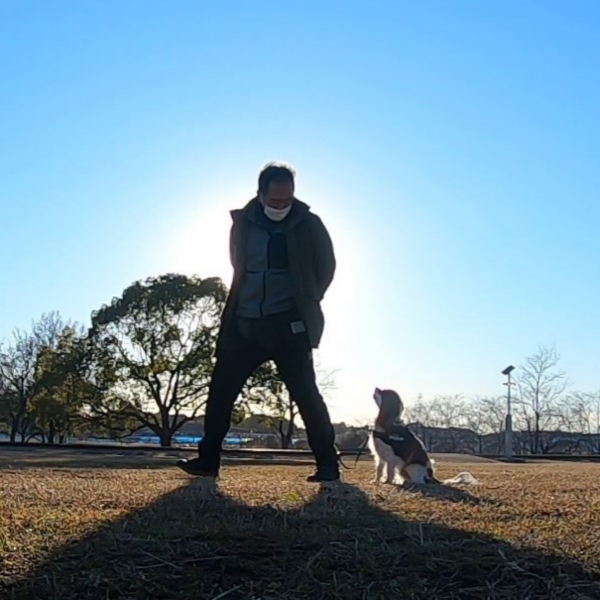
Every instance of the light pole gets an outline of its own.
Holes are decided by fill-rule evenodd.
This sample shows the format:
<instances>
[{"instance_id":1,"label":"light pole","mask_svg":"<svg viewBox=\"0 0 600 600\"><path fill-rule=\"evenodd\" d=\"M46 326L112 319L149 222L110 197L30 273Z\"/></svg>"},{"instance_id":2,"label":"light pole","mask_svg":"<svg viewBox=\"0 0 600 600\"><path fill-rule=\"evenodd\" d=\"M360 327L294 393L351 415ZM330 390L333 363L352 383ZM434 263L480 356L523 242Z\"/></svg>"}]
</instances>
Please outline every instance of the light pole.
<instances>
[{"instance_id":1,"label":"light pole","mask_svg":"<svg viewBox=\"0 0 600 600\"><path fill-rule=\"evenodd\" d=\"M503 384L507 386L507 410L505 428L505 458L508 460L512 459L512 424L511 401L511 387L513 384L511 381L511 374L515 367L511 365L502 371L502 374L508 376L508 381Z\"/></svg>"}]
</instances>

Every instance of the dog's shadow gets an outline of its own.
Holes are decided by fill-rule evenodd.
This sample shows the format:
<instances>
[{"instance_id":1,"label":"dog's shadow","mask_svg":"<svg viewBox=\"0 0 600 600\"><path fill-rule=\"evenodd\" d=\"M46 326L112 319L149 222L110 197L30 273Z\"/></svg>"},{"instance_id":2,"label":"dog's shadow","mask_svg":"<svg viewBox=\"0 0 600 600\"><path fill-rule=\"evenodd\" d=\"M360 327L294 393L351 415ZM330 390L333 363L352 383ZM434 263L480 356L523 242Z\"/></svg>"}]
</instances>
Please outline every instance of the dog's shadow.
<instances>
[{"instance_id":1,"label":"dog's shadow","mask_svg":"<svg viewBox=\"0 0 600 600\"><path fill-rule=\"evenodd\" d=\"M403 482L405 483L395 485L398 492L403 493L414 494L433 499L454 503L464 503L472 505L477 505L492 504L497 505L498 501L489 498L477 496L473 494L463 485L458 486L439 483L418 484L410 482Z\"/></svg>"}]
</instances>

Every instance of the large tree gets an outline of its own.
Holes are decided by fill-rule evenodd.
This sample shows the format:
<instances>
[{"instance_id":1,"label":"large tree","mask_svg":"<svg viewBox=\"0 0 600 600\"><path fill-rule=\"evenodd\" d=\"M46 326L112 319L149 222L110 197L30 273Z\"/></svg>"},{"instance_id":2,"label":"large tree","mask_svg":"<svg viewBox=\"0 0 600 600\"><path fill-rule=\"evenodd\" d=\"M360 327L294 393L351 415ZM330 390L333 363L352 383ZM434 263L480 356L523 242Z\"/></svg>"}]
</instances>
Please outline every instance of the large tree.
<instances>
[{"instance_id":1,"label":"large tree","mask_svg":"<svg viewBox=\"0 0 600 600\"><path fill-rule=\"evenodd\" d=\"M198 415L205 402L213 366L213 358L220 317L226 296L226 288L219 278L202 279L175 274L169 274L134 283L108 305L93 313L90 335L102 364L100 371L109 371L116 378L103 404L94 408L104 409L106 417L120 415L135 419L141 427L148 427L160 438L161 446L170 446L173 436L182 425Z\"/></svg>"}]
</instances>

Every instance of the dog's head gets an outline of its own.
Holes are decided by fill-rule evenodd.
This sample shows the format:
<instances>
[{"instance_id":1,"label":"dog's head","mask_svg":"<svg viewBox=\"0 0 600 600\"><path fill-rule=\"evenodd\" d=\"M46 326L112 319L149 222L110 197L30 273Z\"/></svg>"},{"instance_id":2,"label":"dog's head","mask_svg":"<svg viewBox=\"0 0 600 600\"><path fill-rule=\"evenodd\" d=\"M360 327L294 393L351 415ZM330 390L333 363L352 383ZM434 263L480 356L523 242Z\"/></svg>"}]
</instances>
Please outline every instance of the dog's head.
<instances>
[{"instance_id":1,"label":"dog's head","mask_svg":"<svg viewBox=\"0 0 600 600\"><path fill-rule=\"evenodd\" d=\"M376 387L373 397L379 409L379 414L377 419L378 425L385 427L389 426L401 418L403 410L403 403L399 395L394 390L382 390Z\"/></svg>"}]
</instances>

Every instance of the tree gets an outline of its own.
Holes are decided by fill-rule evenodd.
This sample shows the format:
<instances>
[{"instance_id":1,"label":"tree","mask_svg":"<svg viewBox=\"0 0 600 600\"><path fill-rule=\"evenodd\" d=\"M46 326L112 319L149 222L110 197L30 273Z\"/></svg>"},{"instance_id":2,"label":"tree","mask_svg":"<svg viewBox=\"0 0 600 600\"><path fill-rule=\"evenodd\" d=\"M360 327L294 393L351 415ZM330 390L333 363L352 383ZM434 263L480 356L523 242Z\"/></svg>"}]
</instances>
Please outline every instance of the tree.
<instances>
[{"instance_id":1,"label":"tree","mask_svg":"<svg viewBox=\"0 0 600 600\"><path fill-rule=\"evenodd\" d=\"M467 427L475 433L477 437L477 448L472 450L479 454L484 454L484 438L488 431L485 420L485 410L481 404L477 402L473 402L466 406L465 415L465 420Z\"/></svg>"},{"instance_id":2,"label":"tree","mask_svg":"<svg viewBox=\"0 0 600 600\"><path fill-rule=\"evenodd\" d=\"M297 427L297 419L299 415L298 406L288 392L277 371L273 362L267 362L258 369L249 381L243 394L245 404L249 413L257 410L266 411L262 418L264 424L271 428L278 437L281 448L286 449L290 447ZM320 392L325 396L335 387L334 372L325 370L317 364L315 369Z\"/></svg>"},{"instance_id":3,"label":"tree","mask_svg":"<svg viewBox=\"0 0 600 600\"><path fill-rule=\"evenodd\" d=\"M219 278L203 279L175 274L170 274L134 283L108 305L93 313L90 334L97 358L97 378L114 379L103 401L89 407L92 413L105 419L126 418L133 419L142 427L149 427L159 438L162 446L170 446L174 434L184 423L195 418L205 402L213 366L213 358L220 317L226 297L226 289Z\"/></svg>"},{"instance_id":4,"label":"tree","mask_svg":"<svg viewBox=\"0 0 600 600\"><path fill-rule=\"evenodd\" d=\"M544 439L542 432L551 429L557 422L558 404L567 386L566 375L559 367L560 357L554 347L540 347L536 353L527 358L524 365L519 369L516 381L518 393L514 400L518 417L527 433L529 440L529 451L534 454L545 453L550 450L551 440Z\"/></svg>"},{"instance_id":5,"label":"tree","mask_svg":"<svg viewBox=\"0 0 600 600\"><path fill-rule=\"evenodd\" d=\"M433 449L432 429L436 426L436 420L435 409L432 402L424 399L422 394L419 394L415 403L407 407L403 416L403 421L414 423L414 428L416 433L423 442L429 452Z\"/></svg>"},{"instance_id":6,"label":"tree","mask_svg":"<svg viewBox=\"0 0 600 600\"><path fill-rule=\"evenodd\" d=\"M484 453L484 441L486 436L491 435L495 436L495 452L500 453L503 446L503 438L502 434L505 420L506 400L501 396L477 396L467 407L465 417L466 424L471 430L475 432L478 438L478 454Z\"/></svg>"},{"instance_id":7,"label":"tree","mask_svg":"<svg viewBox=\"0 0 600 600\"><path fill-rule=\"evenodd\" d=\"M36 363L34 389L31 405L31 410L37 429L43 440L53 444L57 439L61 444L83 424L83 410L86 402L94 396L96 389L88 377L87 362L87 342L83 328L73 325L67 325L58 335L55 347L43 346L39 349Z\"/></svg>"},{"instance_id":8,"label":"tree","mask_svg":"<svg viewBox=\"0 0 600 600\"><path fill-rule=\"evenodd\" d=\"M33 323L31 333L16 329L13 334L13 343L0 344L0 378L3 382L2 406L0 412L8 427L11 442L15 442L18 434L21 438L21 442L25 442L35 434L35 425L32 413L29 410L35 387L35 372L37 357L41 347L52 348L56 345L58 334L65 325L58 312L44 313L39 321Z\"/></svg>"},{"instance_id":9,"label":"tree","mask_svg":"<svg viewBox=\"0 0 600 600\"><path fill-rule=\"evenodd\" d=\"M460 395L453 395L451 396L436 396L432 403L432 412L436 426L444 430L443 434L444 440L444 452L460 452L465 444L465 416L467 411L464 398Z\"/></svg>"},{"instance_id":10,"label":"tree","mask_svg":"<svg viewBox=\"0 0 600 600\"><path fill-rule=\"evenodd\" d=\"M573 392L564 397L561 408L561 418L566 429L572 432L581 434L581 436L575 443L574 450L578 450L582 446L586 447L591 453L600 454L600 391L595 393Z\"/></svg>"},{"instance_id":11,"label":"tree","mask_svg":"<svg viewBox=\"0 0 600 600\"><path fill-rule=\"evenodd\" d=\"M12 415L15 414L18 401L5 378L1 368L0 371L0 426L3 432L10 433L12 427L13 419Z\"/></svg>"},{"instance_id":12,"label":"tree","mask_svg":"<svg viewBox=\"0 0 600 600\"><path fill-rule=\"evenodd\" d=\"M15 442L18 434L23 432L28 405L31 395L35 363L35 356L36 348L35 339L32 335L17 329L13 334L13 344L6 344L0 347L0 371L4 386L2 415L8 426L10 441ZM21 441L26 441L24 436Z\"/></svg>"}]
</instances>

